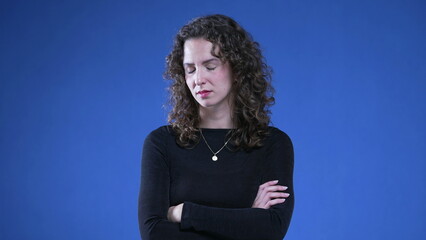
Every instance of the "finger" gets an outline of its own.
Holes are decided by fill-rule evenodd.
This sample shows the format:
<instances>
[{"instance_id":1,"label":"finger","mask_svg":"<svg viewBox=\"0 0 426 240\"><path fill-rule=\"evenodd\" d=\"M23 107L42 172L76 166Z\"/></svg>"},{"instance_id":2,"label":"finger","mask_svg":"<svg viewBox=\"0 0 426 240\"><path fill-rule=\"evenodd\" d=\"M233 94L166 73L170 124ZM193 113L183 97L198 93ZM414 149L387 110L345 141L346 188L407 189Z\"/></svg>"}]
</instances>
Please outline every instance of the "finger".
<instances>
[{"instance_id":1,"label":"finger","mask_svg":"<svg viewBox=\"0 0 426 240\"><path fill-rule=\"evenodd\" d=\"M288 189L288 187L287 186L275 185L273 186L269 186L264 189L264 191L269 192L284 191Z\"/></svg>"},{"instance_id":2,"label":"finger","mask_svg":"<svg viewBox=\"0 0 426 240\"><path fill-rule=\"evenodd\" d=\"M259 199L260 198L265 194L264 190L269 186L272 186L278 183L278 180L273 180L271 181L265 182L264 184L260 185L255 199Z\"/></svg>"},{"instance_id":3,"label":"finger","mask_svg":"<svg viewBox=\"0 0 426 240\"><path fill-rule=\"evenodd\" d=\"M286 198L290 195L289 193L277 192L268 192L265 194L260 198L258 200L260 206L266 205L268 202L274 198Z\"/></svg>"},{"instance_id":4,"label":"finger","mask_svg":"<svg viewBox=\"0 0 426 240\"><path fill-rule=\"evenodd\" d=\"M262 192L266 190L268 191L267 189L273 186L280 186L275 184L279 183L278 182L278 180L272 180L274 181L269 181L259 186L258 194L258 196L260 192L260 195L265 194Z\"/></svg>"},{"instance_id":5,"label":"finger","mask_svg":"<svg viewBox=\"0 0 426 240\"><path fill-rule=\"evenodd\" d=\"M268 192L264 197L263 199L260 199L257 201L262 202L265 204L269 201L275 198L285 198L289 197L290 194L289 193L277 192Z\"/></svg>"},{"instance_id":6,"label":"finger","mask_svg":"<svg viewBox=\"0 0 426 240\"><path fill-rule=\"evenodd\" d=\"M285 198L289 197L290 194L289 193L275 192L271 192L267 194L267 196L269 199L276 198Z\"/></svg>"},{"instance_id":7,"label":"finger","mask_svg":"<svg viewBox=\"0 0 426 240\"><path fill-rule=\"evenodd\" d=\"M268 201L266 205L265 204L265 209L268 209L272 206L285 202L285 199L274 199L269 201Z\"/></svg>"},{"instance_id":8,"label":"finger","mask_svg":"<svg viewBox=\"0 0 426 240\"><path fill-rule=\"evenodd\" d=\"M261 190L269 186L270 186L274 185L278 183L278 180L274 180L266 182L259 186L260 191Z\"/></svg>"},{"instance_id":9,"label":"finger","mask_svg":"<svg viewBox=\"0 0 426 240\"><path fill-rule=\"evenodd\" d=\"M287 189L288 189L288 187L279 185L275 185L273 186L269 186L263 189L263 190L258 197L257 200L263 204L264 204L268 201L271 200L271 197L268 196L270 193L283 191Z\"/></svg>"}]
</instances>

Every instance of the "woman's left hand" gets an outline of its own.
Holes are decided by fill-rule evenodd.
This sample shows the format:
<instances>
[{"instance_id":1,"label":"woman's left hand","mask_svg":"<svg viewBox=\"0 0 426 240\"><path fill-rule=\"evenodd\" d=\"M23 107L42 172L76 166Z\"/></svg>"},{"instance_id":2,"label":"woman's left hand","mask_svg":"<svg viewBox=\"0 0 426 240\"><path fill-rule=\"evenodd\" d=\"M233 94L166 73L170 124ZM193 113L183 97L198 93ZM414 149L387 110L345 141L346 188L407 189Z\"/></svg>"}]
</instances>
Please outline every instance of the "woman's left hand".
<instances>
[{"instance_id":1,"label":"woman's left hand","mask_svg":"<svg viewBox=\"0 0 426 240\"><path fill-rule=\"evenodd\" d=\"M263 184L259 186L258 192L255 200L252 206L252 208L259 208L268 209L273 206L284 202L289 195L288 193L282 192L288 189L288 187L284 186L278 185L278 180L273 180L275 181L270 181Z\"/></svg>"},{"instance_id":2,"label":"woman's left hand","mask_svg":"<svg viewBox=\"0 0 426 240\"><path fill-rule=\"evenodd\" d=\"M175 206L171 206L168 211L167 217L169 221L179 223L181 222L181 219L183 207L184 202L180 204Z\"/></svg>"}]
</instances>

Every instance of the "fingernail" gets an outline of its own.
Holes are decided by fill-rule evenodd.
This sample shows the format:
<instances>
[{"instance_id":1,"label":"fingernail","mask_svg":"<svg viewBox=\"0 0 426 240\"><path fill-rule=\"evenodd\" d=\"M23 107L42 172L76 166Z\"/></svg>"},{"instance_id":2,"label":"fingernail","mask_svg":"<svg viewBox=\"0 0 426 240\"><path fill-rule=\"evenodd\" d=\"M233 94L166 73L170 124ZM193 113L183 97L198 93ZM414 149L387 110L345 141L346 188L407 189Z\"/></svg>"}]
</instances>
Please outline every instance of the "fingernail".
<instances>
[{"instance_id":1,"label":"fingernail","mask_svg":"<svg viewBox=\"0 0 426 240\"><path fill-rule=\"evenodd\" d=\"M285 190L289 188L287 186L283 186L282 189Z\"/></svg>"},{"instance_id":2,"label":"fingernail","mask_svg":"<svg viewBox=\"0 0 426 240\"><path fill-rule=\"evenodd\" d=\"M273 180L274 183L278 183L280 181L278 180Z\"/></svg>"}]
</instances>

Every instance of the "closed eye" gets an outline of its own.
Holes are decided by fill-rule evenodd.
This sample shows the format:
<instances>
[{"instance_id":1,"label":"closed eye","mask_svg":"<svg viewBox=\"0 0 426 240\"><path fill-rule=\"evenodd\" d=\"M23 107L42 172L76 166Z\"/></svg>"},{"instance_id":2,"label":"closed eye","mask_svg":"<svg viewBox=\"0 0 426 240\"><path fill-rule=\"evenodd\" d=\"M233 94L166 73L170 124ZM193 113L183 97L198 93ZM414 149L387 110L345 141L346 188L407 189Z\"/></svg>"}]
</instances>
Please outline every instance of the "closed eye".
<instances>
[{"instance_id":1,"label":"closed eye","mask_svg":"<svg viewBox=\"0 0 426 240\"><path fill-rule=\"evenodd\" d=\"M194 73L196 69L194 68L196 67L187 67L186 69L186 73L189 74L190 74Z\"/></svg>"}]
</instances>

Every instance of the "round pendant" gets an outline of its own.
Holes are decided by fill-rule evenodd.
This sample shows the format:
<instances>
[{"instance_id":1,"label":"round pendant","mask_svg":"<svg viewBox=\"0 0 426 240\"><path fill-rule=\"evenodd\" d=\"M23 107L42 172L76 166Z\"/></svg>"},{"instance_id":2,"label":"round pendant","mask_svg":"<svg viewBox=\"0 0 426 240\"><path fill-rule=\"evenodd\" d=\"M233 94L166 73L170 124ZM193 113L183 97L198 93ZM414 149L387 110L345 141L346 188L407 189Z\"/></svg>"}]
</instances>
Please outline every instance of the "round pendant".
<instances>
[{"instance_id":1,"label":"round pendant","mask_svg":"<svg viewBox=\"0 0 426 240\"><path fill-rule=\"evenodd\" d=\"M213 155L212 158L213 161L217 161L218 159L219 158L215 155Z\"/></svg>"}]
</instances>

